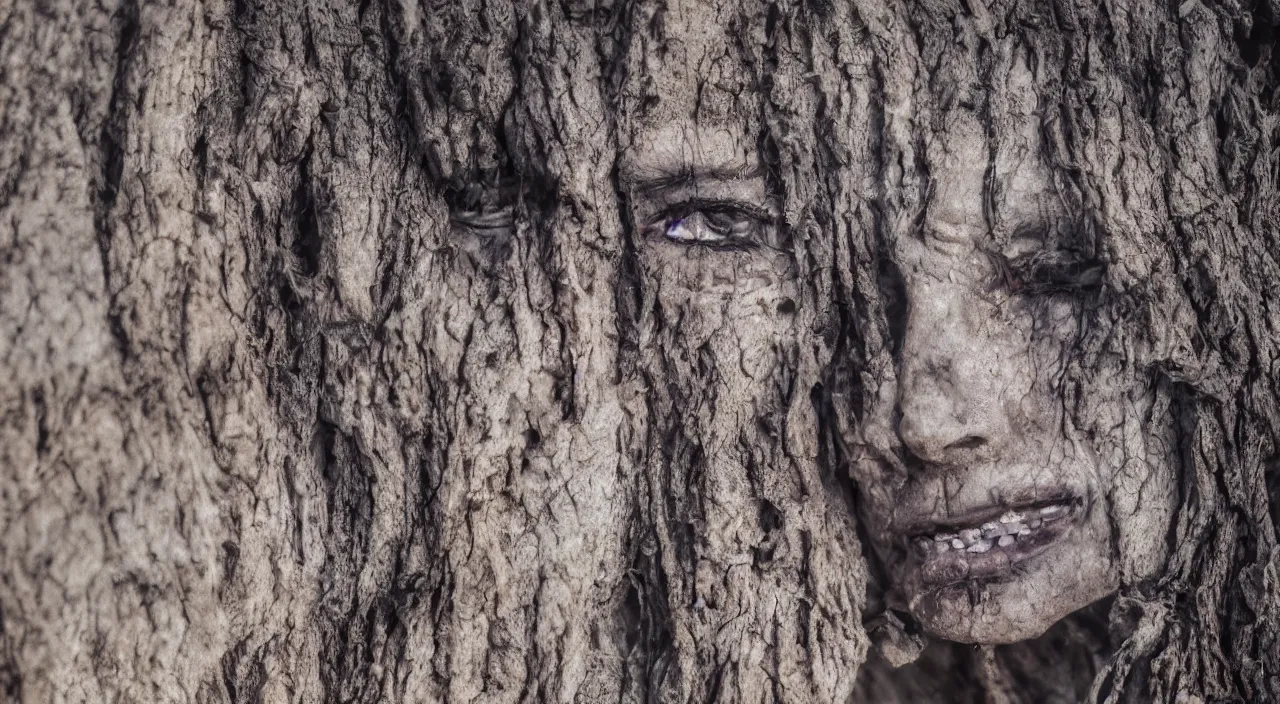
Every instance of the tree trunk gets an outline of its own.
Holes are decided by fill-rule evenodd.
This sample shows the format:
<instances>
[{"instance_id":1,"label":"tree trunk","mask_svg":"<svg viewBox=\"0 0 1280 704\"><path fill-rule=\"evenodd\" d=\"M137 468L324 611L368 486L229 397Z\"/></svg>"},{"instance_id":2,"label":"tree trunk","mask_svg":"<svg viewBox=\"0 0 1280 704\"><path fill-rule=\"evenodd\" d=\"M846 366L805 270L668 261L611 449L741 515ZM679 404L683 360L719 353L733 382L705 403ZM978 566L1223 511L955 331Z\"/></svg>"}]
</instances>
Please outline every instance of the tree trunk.
<instances>
[{"instance_id":1,"label":"tree trunk","mask_svg":"<svg viewBox=\"0 0 1280 704\"><path fill-rule=\"evenodd\" d=\"M1140 624L1114 657L1048 669L1072 696L1273 700L1280 695L1276 542L1264 467L1278 455L1280 343L1272 10L1190 0L1181 4L927 2L911 8L883 2L496 2L462 1L17 2L0 9L0 365L0 673L0 699L25 702L838 702L903 690L886 668L857 679L874 636L880 653L916 639L882 623L855 521L845 460L862 405L891 364L874 269L883 216L926 198L929 167L910 146L929 135L930 76L951 73L991 86L1016 45L1034 45L1066 137L1062 155L1115 228L1157 233L1167 271L1144 295L1154 320L1173 310L1196 334L1153 344L1194 345L1201 368L1165 368L1196 424L1180 546L1160 594L1121 593L1109 616L1142 601ZM639 251L617 172L644 121L661 122L666 109L749 125L783 196L799 275L756 313L700 308ZM1025 697L1036 670L963 665L933 651L913 667L948 700L994 698L1002 675ZM1095 670L1114 683L1088 692Z\"/></svg>"}]
</instances>

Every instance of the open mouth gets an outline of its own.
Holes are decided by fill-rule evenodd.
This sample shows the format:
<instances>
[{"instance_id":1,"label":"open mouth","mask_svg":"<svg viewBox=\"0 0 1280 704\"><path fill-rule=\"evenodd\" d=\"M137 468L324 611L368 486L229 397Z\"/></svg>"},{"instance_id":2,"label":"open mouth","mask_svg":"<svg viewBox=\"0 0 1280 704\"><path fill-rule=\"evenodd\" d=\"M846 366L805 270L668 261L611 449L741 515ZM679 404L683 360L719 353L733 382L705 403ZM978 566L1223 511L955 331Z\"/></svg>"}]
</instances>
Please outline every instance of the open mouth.
<instances>
[{"instance_id":1,"label":"open mouth","mask_svg":"<svg viewBox=\"0 0 1280 704\"><path fill-rule=\"evenodd\" d=\"M1011 508L991 507L970 523L958 525L933 525L929 531L911 535L908 540L913 553L921 565L921 581L931 585L943 585L970 579L998 577L1016 565L1045 551L1051 544L1067 534L1083 515L1083 501L1069 499Z\"/></svg>"}]
</instances>

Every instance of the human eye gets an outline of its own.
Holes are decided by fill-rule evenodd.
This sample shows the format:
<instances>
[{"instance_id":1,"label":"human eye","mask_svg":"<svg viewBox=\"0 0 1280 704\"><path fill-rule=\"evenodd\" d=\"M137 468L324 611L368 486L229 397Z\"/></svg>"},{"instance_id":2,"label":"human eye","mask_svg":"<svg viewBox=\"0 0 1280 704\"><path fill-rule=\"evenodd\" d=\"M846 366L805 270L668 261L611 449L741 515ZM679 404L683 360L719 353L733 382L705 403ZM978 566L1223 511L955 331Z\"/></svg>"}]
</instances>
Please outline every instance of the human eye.
<instances>
[{"instance_id":1,"label":"human eye","mask_svg":"<svg viewBox=\"0 0 1280 704\"><path fill-rule=\"evenodd\" d=\"M690 200L667 208L649 220L644 229L646 237L689 246L700 246L715 249L747 250L762 247L776 248L780 246L777 235L776 218L764 208L742 202Z\"/></svg>"},{"instance_id":2,"label":"human eye","mask_svg":"<svg viewBox=\"0 0 1280 704\"><path fill-rule=\"evenodd\" d=\"M456 231L476 236L482 241L506 239L514 232L516 219L514 203L521 196L515 184L477 184L446 195L449 211L449 223Z\"/></svg>"},{"instance_id":3,"label":"human eye","mask_svg":"<svg viewBox=\"0 0 1280 704\"><path fill-rule=\"evenodd\" d=\"M461 210L450 213L450 221L453 226L484 236L494 236L507 233L514 227L514 210L508 207L506 208L496 208Z\"/></svg>"},{"instance_id":4,"label":"human eye","mask_svg":"<svg viewBox=\"0 0 1280 704\"><path fill-rule=\"evenodd\" d=\"M1101 259L1077 251L1059 250L1028 254L1008 261L1006 278L1010 292L1026 296L1040 296L1060 294L1085 295L1101 290L1105 277L1106 265Z\"/></svg>"},{"instance_id":5,"label":"human eye","mask_svg":"<svg viewBox=\"0 0 1280 704\"><path fill-rule=\"evenodd\" d=\"M1096 233L1089 223L1065 216L1032 221L1020 228L1007 246L993 258L1000 277L996 284L1003 287L1008 293L1027 298L1073 296L1078 298L1102 291L1108 267L1096 248Z\"/></svg>"}]
</instances>

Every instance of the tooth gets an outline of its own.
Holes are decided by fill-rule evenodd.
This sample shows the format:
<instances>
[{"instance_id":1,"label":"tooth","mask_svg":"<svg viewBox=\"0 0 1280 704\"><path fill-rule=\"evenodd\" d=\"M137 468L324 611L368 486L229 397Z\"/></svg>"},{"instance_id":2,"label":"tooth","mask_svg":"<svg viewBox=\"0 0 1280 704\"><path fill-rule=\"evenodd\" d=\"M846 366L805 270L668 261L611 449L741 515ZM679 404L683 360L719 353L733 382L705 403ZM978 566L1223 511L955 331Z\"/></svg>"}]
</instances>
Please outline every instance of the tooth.
<instances>
[{"instance_id":1,"label":"tooth","mask_svg":"<svg viewBox=\"0 0 1280 704\"><path fill-rule=\"evenodd\" d=\"M981 531L977 529L968 529L960 531L959 537L967 544L971 544L981 539Z\"/></svg>"},{"instance_id":2,"label":"tooth","mask_svg":"<svg viewBox=\"0 0 1280 704\"><path fill-rule=\"evenodd\" d=\"M984 553L988 551L992 548L992 541L988 540L981 540L967 547L965 551L972 553Z\"/></svg>"},{"instance_id":3,"label":"tooth","mask_svg":"<svg viewBox=\"0 0 1280 704\"><path fill-rule=\"evenodd\" d=\"M985 533L990 532L996 530L998 524L994 522L989 522L982 524L981 529Z\"/></svg>"},{"instance_id":4,"label":"tooth","mask_svg":"<svg viewBox=\"0 0 1280 704\"><path fill-rule=\"evenodd\" d=\"M957 538L950 541L951 547L958 550L963 549L967 546L961 539Z\"/></svg>"},{"instance_id":5,"label":"tooth","mask_svg":"<svg viewBox=\"0 0 1280 704\"><path fill-rule=\"evenodd\" d=\"M1027 536L1032 532L1030 528L1025 527L1017 532L1017 536L1020 537Z\"/></svg>"},{"instance_id":6,"label":"tooth","mask_svg":"<svg viewBox=\"0 0 1280 704\"><path fill-rule=\"evenodd\" d=\"M930 541L925 538L918 538L915 540L915 544L918 549L926 551L928 550Z\"/></svg>"},{"instance_id":7,"label":"tooth","mask_svg":"<svg viewBox=\"0 0 1280 704\"><path fill-rule=\"evenodd\" d=\"M1023 514L1012 511L1008 511L999 518L999 523L1011 523L1023 520Z\"/></svg>"},{"instance_id":8,"label":"tooth","mask_svg":"<svg viewBox=\"0 0 1280 704\"><path fill-rule=\"evenodd\" d=\"M1033 529L1038 528L1042 525L1043 521L1039 518L1032 518L1028 523L1029 527Z\"/></svg>"},{"instance_id":9,"label":"tooth","mask_svg":"<svg viewBox=\"0 0 1280 704\"><path fill-rule=\"evenodd\" d=\"M949 542L958 537L956 534L943 533L939 533L934 536L935 541L950 543Z\"/></svg>"},{"instance_id":10,"label":"tooth","mask_svg":"<svg viewBox=\"0 0 1280 704\"><path fill-rule=\"evenodd\" d=\"M1059 520L1067 516L1067 508L1060 506L1053 506L1042 510L1040 514L1044 521L1049 522ZM1057 509L1053 511L1049 511L1050 508Z\"/></svg>"},{"instance_id":11,"label":"tooth","mask_svg":"<svg viewBox=\"0 0 1280 704\"><path fill-rule=\"evenodd\" d=\"M935 544L936 552L940 554L945 553L951 550L952 546L949 542L936 542Z\"/></svg>"},{"instance_id":12,"label":"tooth","mask_svg":"<svg viewBox=\"0 0 1280 704\"><path fill-rule=\"evenodd\" d=\"M1004 535L999 538L997 545L1000 547L1007 547L1011 545L1015 542L1015 538L1011 535Z\"/></svg>"},{"instance_id":13,"label":"tooth","mask_svg":"<svg viewBox=\"0 0 1280 704\"><path fill-rule=\"evenodd\" d=\"M1040 509L1040 514L1043 516L1052 516L1062 512L1066 509L1061 505L1052 505Z\"/></svg>"}]
</instances>

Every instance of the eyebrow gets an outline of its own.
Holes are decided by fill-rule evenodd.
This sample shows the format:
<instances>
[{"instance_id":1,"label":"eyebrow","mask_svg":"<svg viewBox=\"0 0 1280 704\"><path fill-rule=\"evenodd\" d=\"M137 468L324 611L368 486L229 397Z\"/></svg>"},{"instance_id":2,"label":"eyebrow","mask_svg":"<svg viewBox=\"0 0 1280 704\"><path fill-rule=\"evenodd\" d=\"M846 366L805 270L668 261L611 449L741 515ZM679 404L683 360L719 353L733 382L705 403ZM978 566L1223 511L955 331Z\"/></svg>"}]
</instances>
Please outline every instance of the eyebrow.
<instances>
[{"instance_id":1,"label":"eyebrow","mask_svg":"<svg viewBox=\"0 0 1280 704\"><path fill-rule=\"evenodd\" d=\"M716 181L723 182L748 181L762 177L765 171L758 167L751 168L726 165L717 166L686 163L676 165L654 165L636 164L624 166L619 177L637 191L653 191L669 189L694 184L700 181Z\"/></svg>"}]
</instances>

